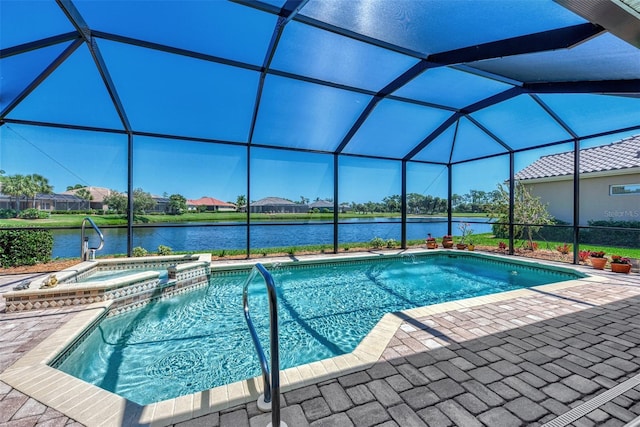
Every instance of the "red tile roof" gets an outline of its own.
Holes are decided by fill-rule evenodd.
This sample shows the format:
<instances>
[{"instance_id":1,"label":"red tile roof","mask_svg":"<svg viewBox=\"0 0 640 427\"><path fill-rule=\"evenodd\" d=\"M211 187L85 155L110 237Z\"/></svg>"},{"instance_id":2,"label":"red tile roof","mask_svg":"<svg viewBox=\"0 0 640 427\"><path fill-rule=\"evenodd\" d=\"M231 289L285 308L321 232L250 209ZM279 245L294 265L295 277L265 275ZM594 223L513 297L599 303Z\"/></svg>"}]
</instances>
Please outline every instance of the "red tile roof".
<instances>
[{"instance_id":1,"label":"red tile roof","mask_svg":"<svg viewBox=\"0 0 640 427\"><path fill-rule=\"evenodd\" d=\"M231 207L235 208L236 206L233 204L222 201L211 197L204 196L200 198L195 200L187 200L187 204L197 206L216 206Z\"/></svg>"}]
</instances>

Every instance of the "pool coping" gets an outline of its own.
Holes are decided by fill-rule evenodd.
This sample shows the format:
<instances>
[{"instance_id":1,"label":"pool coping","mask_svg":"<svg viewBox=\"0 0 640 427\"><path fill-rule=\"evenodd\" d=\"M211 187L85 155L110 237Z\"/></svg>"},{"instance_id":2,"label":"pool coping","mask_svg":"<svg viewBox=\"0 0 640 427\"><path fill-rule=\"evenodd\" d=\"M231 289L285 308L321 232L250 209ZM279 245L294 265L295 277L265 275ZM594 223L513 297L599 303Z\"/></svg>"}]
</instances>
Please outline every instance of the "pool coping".
<instances>
[{"instance_id":1,"label":"pool coping","mask_svg":"<svg viewBox=\"0 0 640 427\"><path fill-rule=\"evenodd\" d=\"M112 301L90 304L58 330L0 374L0 380L46 405L86 425L122 425L125 420L135 416L137 424L166 425L173 424L256 400L262 391L262 380L260 376L180 397L142 406L49 366L53 361L108 312ZM280 377L281 391L285 392L370 368L377 362L398 329L405 321L430 315L523 297L598 282L603 282L607 279L600 276L586 275L582 278L522 289L475 297L385 314L353 352L301 366L281 370ZM373 256L396 256L400 254L420 254L428 252L423 250L414 250L325 257L301 257L287 261L277 260L282 264L306 260L322 262L332 259L343 261L350 259L362 259ZM516 263L584 274L575 267L560 266L540 260L532 260L477 253L473 255ZM245 269L254 265L259 260L244 260L231 263L216 263L211 270L228 269L232 265L239 269ZM429 253L441 252L453 255L457 252L449 250L430 250Z\"/></svg>"}]
</instances>

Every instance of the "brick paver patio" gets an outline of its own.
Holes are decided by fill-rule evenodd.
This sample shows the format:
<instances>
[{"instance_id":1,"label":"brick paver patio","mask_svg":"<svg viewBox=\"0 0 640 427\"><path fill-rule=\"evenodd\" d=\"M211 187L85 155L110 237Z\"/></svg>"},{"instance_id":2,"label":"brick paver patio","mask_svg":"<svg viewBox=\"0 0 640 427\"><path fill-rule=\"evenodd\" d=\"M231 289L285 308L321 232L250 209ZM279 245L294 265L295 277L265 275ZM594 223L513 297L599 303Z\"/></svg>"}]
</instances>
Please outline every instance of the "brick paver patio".
<instances>
[{"instance_id":1,"label":"brick paver patio","mask_svg":"<svg viewBox=\"0 0 640 427\"><path fill-rule=\"evenodd\" d=\"M391 340L379 361L369 369L282 393L282 417L289 427L406 426L487 426L491 427L536 426L548 422L640 373L640 278L638 274L620 275L605 272L606 281L466 308L404 321ZM73 316L73 308L21 313L0 313L0 373ZM81 425L0 381L0 426L44 426ZM631 388L571 424L577 426L623 426L640 415L640 391ZM183 422L180 426L250 427L267 426L271 414L259 412L254 402ZM134 409L132 421L122 424L137 425Z\"/></svg>"}]
</instances>

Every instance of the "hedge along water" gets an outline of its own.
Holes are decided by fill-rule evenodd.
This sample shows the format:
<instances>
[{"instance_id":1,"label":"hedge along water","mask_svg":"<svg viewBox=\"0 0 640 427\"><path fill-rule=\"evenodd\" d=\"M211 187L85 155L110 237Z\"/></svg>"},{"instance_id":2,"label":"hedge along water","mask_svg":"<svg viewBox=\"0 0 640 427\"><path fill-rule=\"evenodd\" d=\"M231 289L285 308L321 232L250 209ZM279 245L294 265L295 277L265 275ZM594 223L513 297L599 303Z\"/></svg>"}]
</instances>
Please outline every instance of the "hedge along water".
<instances>
[{"instance_id":1,"label":"hedge along water","mask_svg":"<svg viewBox=\"0 0 640 427\"><path fill-rule=\"evenodd\" d=\"M0 265L4 268L25 265L32 265L51 261L54 241L53 235L50 230L40 229L21 229L19 230L0 230Z\"/></svg>"}]
</instances>

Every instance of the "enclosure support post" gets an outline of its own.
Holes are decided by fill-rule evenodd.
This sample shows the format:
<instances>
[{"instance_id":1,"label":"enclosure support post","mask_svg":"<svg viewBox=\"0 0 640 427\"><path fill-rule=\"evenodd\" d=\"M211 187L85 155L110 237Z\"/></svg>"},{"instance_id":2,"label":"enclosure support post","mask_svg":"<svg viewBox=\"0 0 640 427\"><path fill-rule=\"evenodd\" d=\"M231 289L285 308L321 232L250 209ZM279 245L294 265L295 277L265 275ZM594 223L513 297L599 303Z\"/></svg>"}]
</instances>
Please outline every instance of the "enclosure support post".
<instances>
[{"instance_id":1,"label":"enclosure support post","mask_svg":"<svg viewBox=\"0 0 640 427\"><path fill-rule=\"evenodd\" d=\"M128 180L127 184L128 198L127 207L128 205L127 216L127 256L132 257L133 241L134 206L133 189L133 148L133 134L128 131Z\"/></svg>"},{"instance_id":2,"label":"enclosure support post","mask_svg":"<svg viewBox=\"0 0 640 427\"><path fill-rule=\"evenodd\" d=\"M401 222L402 220L401 229L401 249L407 249L407 188L407 161L402 159L402 168L401 191Z\"/></svg>"},{"instance_id":3,"label":"enclosure support post","mask_svg":"<svg viewBox=\"0 0 640 427\"><path fill-rule=\"evenodd\" d=\"M574 160L573 199L573 264L578 264L579 256L580 232L579 226L580 222L580 166L580 140L576 138L574 141Z\"/></svg>"},{"instance_id":4,"label":"enclosure support post","mask_svg":"<svg viewBox=\"0 0 640 427\"><path fill-rule=\"evenodd\" d=\"M447 166L448 174L448 199L447 203L448 207L447 209L448 213L447 230L447 235L452 235L452 178L452 166L450 162Z\"/></svg>"},{"instance_id":5,"label":"enclosure support post","mask_svg":"<svg viewBox=\"0 0 640 427\"><path fill-rule=\"evenodd\" d=\"M251 219L250 215L251 199L251 184L250 180L251 176L250 172L251 160L251 147L249 144L247 147L247 186L246 193L247 191L246 204L246 257L248 260L251 256L251 246L250 242L251 234Z\"/></svg>"},{"instance_id":6,"label":"enclosure support post","mask_svg":"<svg viewBox=\"0 0 640 427\"><path fill-rule=\"evenodd\" d=\"M339 217L339 203L338 196L339 192L338 183L338 177L339 155L334 153L333 172L333 179L334 183L333 190L334 205L333 226L333 252L337 254L339 249L339 238L338 233L339 225L338 227Z\"/></svg>"},{"instance_id":7,"label":"enclosure support post","mask_svg":"<svg viewBox=\"0 0 640 427\"><path fill-rule=\"evenodd\" d=\"M509 254L512 255L514 254L514 214L515 192L515 180L514 176L515 164L515 158L514 153L512 150L509 154Z\"/></svg>"}]
</instances>

